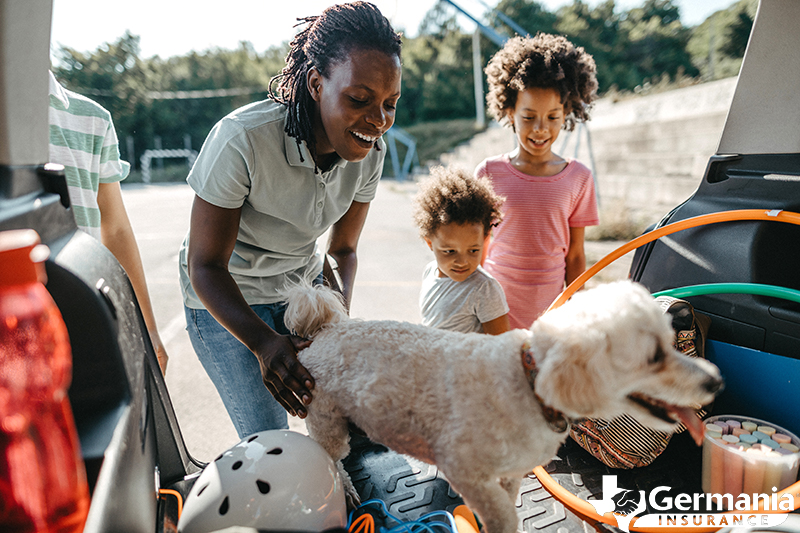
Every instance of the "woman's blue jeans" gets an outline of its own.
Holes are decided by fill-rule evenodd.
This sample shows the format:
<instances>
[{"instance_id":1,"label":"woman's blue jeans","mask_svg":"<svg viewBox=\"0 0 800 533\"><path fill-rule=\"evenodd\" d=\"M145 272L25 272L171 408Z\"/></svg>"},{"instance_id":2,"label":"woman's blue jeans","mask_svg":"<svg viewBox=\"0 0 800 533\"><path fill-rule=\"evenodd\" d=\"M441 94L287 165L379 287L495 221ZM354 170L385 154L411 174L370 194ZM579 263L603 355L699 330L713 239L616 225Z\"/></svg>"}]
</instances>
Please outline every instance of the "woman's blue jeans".
<instances>
[{"instance_id":1,"label":"woman's blue jeans","mask_svg":"<svg viewBox=\"0 0 800 533\"><path fill-rule=\"evenodd\" d=\"M213 318L207 310L191 309L184 306L188 333L197 356L217 390L240 438L262 430L288 428L287 412L273 397L264 384L258 362L254 354ZM289 334L284 324L285 302L250 306L262 320L280 334Z\"/></svg>"}]
</instances>

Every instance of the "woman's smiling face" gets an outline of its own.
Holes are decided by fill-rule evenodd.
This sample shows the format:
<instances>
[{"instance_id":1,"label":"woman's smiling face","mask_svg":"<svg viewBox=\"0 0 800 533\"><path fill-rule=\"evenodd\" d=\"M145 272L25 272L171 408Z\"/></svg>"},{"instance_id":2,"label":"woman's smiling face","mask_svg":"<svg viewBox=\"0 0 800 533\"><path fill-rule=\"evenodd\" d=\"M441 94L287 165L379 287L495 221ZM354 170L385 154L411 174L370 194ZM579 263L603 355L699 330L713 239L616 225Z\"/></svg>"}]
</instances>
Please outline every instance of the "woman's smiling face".
<instances>
[{"instance_id":1,"label":"woman's smiling face","mask_svg":"<svg viewBox=\"0 0 800 533\"><path fill-rule=\"evenodd\" d=\"M317 105L314 128L317 159L325 160L335 154L348 161L355 162L364 159L380 137L392 126L401 89L401 66L399 57L375 50L355 48L344 61L331 65L328 77L323 76L315 68L310 69L307 80L309 90ZM321 161L316 162L321 167L325 167Z\"/></svg>"}]
</instances>

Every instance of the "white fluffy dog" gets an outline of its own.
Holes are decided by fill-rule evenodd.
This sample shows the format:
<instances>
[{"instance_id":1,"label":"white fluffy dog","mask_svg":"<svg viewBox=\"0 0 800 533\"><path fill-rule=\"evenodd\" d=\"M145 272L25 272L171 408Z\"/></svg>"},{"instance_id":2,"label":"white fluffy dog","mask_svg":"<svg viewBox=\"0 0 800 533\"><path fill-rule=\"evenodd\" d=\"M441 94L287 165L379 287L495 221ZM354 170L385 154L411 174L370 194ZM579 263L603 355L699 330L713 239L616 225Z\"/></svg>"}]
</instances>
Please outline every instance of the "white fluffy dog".
<instances>
[{"instance_id":1,"label":"white fluffy dog","mask_svg":"<svg viewBox=\"0 0 800 533\"><path fill-rule=\"evenodd\" d=\"M498 336L456 333L392 321L350 320L338 295L325 288L300 285L287 289L285 323L298 334L314 340L299 356L300 360L317 381L306 421L310 436L319 442L337 462L352 505L359 499L340 461L349 453L348 419L365 431L369 438L399 452L436 465L481 520L487 533L513 533L518 526L514 503L522 477L534 467L551 460L568 435L567 420L588 417L610 419L625 412L658 431L672 431L681 420L699 441L703 429L693 409L710 402L723 385L717 368L706 361L682 355L671 346L675 335L667 317L644 287L628 282L616 282L578 293L563 306L545 314L528 330L514 330Z\"/></svg>"}]
</instances>

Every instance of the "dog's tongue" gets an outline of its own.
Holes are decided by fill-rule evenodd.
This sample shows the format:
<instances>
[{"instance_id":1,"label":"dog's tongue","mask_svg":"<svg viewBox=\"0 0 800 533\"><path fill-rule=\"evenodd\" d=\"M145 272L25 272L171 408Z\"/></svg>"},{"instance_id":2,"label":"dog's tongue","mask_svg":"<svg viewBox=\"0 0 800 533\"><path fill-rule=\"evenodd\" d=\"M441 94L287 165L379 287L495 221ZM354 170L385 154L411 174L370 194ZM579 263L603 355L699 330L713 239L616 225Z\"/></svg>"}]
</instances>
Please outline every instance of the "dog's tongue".
<instances>
[{"instance_id":1,"label":"dog's tongue","mask_svg":"<svg viewBox=\"0 0 800 533\"><path fill-rule=\"evenodd\" d=\"M681 421L688 430L698 446L702 446L704 431L704 426L702 422L695 412L694 408L686 407L670 406L667 410Z\"/></svg>"}]
</instances>

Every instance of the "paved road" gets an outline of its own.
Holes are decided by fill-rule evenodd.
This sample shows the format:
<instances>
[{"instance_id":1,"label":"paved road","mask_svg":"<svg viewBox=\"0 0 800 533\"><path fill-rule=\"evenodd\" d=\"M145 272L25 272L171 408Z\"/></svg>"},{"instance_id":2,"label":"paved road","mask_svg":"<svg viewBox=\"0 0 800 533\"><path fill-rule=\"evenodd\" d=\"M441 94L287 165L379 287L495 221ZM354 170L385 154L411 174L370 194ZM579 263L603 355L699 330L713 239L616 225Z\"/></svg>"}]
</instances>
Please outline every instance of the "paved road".
<instances>
[{"instance_id":1,"label":"paved road","mask_svg":"<svg viewBox=\"0 0 800 533\"><path fill-rule=\"evenodd\" d=\"M187 335L178 279L178 250L188 228L193 193L186 184L123 185L123 198L139 244L160 333L170 356L167 378L167 386L185 439L191 453L200 460L210 460L237 442L238 438L218 395L194 354ZM417 302L423 268L434 256L419 238L411 218L411 200L417 188L413 183L384 180L381 184L376 198L373 202L360 242L358 276L351 309L352 316L373 319L388 319L418 322L420 318ZM586 243L588 263L592 264L617 247L619 243ZM615 279L626 275L630 258L625 258L612 265L601 279ZM304 427L299 419L293 419L292 429L303 431Z\"/></svg>"}]
</instances>

